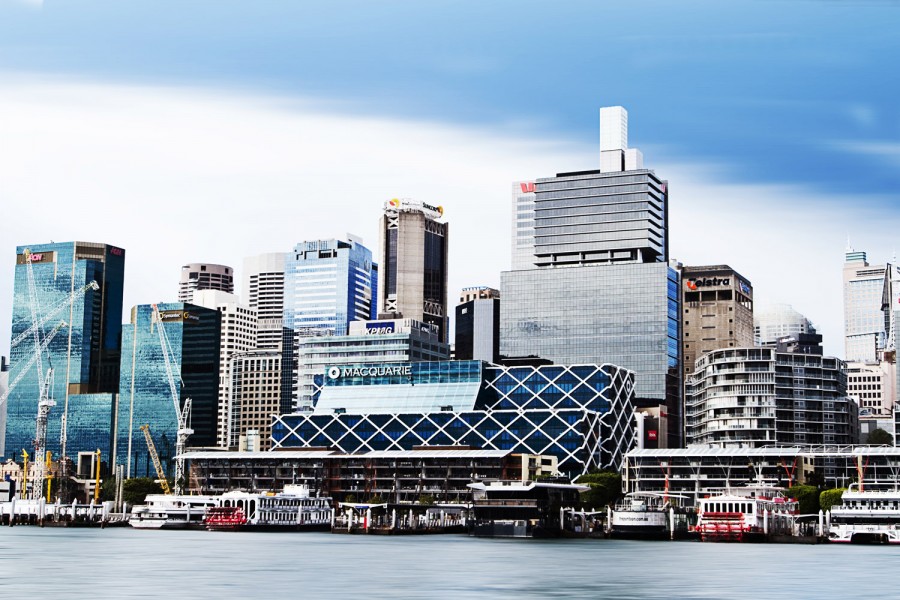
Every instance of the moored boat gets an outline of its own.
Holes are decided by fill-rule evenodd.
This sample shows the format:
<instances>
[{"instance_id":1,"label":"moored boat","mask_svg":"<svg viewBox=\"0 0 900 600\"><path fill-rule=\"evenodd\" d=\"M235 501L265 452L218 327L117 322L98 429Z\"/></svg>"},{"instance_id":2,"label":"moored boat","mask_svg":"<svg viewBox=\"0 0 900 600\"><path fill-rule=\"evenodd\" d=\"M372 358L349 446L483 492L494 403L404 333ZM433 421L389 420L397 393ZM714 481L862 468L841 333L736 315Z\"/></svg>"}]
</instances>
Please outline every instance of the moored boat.
<instances>
[{"instance_id":1,"label":"moored boat","mask_svg":"<svg viewBox=\"0 0 900 600\"><path fill-rule=\"evenodd\" d=\"M215 506L207 509L204 521L208 529L229 530L330 530L333 510L331 497L312 497L306 485L289 485L281 492L275 493L271 492L257 493L238 491L227 492L217 497Z\"/></svg>"},{"instance_id":2,"label":"moored boat","mask_svg":"<svg viewBox=\"0 0 900 600\"><path fill-rule=\"evenodd\" d=\"M610 533L611 537L630 538L661 539L674 537L676 533L686 532L687 526L686 512L681 503L685 496L654 492L633 492L628 494L612 509L610 517Z\"/></svg>"},{"instance_id":3,"label":"moored boat","mask_svg":"<svg viewBox=\"0 0 900 600\"><path fill-rule=\"evenodd\" d=\"M698 510L699 517L696 529L702 541L733 542L763 541L766 535L777 531L788 533L792 531L793 523L799 512L799 502L784 495L784 490L770 486L757 485L740 488L730 488L722 493L709 496L700 500Z\"/></svg>"},{"instance_id":4,"label":"moored boat","mask_svg":"<svg viewBox=\"0 0 900 600\"><path fill-rule=\"evenodd\" d=\"M149 494L145 500L145 504L133 507L128 523L134 528L141 529L171 529L202 528L204 515L207 508L216 504L216 496Z\"/></svg>"},{"instance_id":5,"label":"moored boat","mask_svg":"<svg viewBox=\"0 0 900 600\"><path fill-rule=\"evenodd\" d=\"M842 504L832 507L828 535L829 542L845 543L900 544L900 491L895 487L891 489L879 489L876 484L861 485L854 483L842 494Z\"/></svg>"}]
</instances>

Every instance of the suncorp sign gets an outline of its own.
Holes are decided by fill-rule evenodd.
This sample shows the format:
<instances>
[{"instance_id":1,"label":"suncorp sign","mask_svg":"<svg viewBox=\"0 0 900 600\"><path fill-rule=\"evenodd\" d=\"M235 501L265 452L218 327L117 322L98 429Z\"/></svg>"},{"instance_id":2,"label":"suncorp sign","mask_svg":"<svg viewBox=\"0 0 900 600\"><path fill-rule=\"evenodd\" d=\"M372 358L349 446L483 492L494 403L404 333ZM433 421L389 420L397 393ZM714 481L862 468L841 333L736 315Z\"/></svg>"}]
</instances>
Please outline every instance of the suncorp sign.
<instances>
[{"instance_id":1,"label":"suncorp sign","mask_svg":"<svg viewBox=\"0 0 900 600\"><path fill-rule=\"evenodd\" d=\"M327 374L330 379L337 379L343 377L364 377L387 376L412 376L412 369L411 365L403 365L401 366L381 366L359 367L343 367L333 366L328 368Z\"/></svg>"},{"instance_id":2,"label":"suncorp sign","mask_svg":"<svg viewBox=\"0 0 900 600\"><path fill-rule=\"evenodd\" d=\"M730 285L730 277L723 278L715 277L709 278L699 278L689 279L685 281L685 286L690 290L695 291L702 287L726 286Z\"/></svg>"},{"instance_id":3,"label":"suncorp sign","mask_svg":"<svg viewBox=\"0 0 900 600\"><path fill-rule=\"evenodd\" d=\"M394 198L385 203L385 209L392 210L418 210L427 214L433 218L439 218L443 216L444 210L442 206L429 204L424 202L407 199L402 199Z\"/></svg>"}]
</instances>

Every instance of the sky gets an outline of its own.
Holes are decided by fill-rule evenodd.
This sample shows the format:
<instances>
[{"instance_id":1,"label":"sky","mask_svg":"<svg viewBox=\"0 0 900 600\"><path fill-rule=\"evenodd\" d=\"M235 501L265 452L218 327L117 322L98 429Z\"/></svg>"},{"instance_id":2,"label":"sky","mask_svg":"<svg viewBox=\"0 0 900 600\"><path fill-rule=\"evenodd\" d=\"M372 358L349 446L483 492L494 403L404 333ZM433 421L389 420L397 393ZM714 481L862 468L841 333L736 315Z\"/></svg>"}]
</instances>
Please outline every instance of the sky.
<instances>
[{"instance_id":1,"label":"sky","mask_svg":"<svg viewBox=\"0 0 900 600\"><path fill-rule=\"evenodd\" d=\"M892 260L900 223L900 84L894 63L900 54L900 2L871 0L548 2L238 2L223 0L181 3L151 2L0 0L0 254L0 355L8 352L15 245L76 240L105 242L126 248L125 306L175 299L181 264L204 261L232 265L240 278L244 256L290 250L299 241L358 235L374 249L382 204L395 196L444 205L450 228L450 299L470 285L499 286L501 271L509 268L511 182L598 167L598 108L618 104L629 110L629 144L642 150L646 166L670 182L670 255L687 265L727 263L752 281L757 305L789 302L819 327L828 354L843 356L841 270L847 240L876 263Z\"/></svg>"}]
</instances>

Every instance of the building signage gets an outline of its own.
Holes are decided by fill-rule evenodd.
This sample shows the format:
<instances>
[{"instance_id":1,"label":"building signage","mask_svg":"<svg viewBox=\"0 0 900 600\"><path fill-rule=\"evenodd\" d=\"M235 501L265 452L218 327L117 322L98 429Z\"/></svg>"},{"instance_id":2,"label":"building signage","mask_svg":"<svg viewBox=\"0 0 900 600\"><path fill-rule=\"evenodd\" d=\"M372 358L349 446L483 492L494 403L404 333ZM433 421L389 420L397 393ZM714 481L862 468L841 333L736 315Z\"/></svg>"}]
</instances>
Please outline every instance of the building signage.
<instances>
[{"instance_id":1,"label":"building signage","mask_svg":"<svg viewBox=\"0 0 900 600\"><path fill-rule=\"evenodd\" d=\"M739 279L738 281L739 283L740 291L745 294L749 296L751 293L751 289L748 283L744 281Z\"/></svg>"},{"instance_id":2,"label":"building signage","mask_svg":"<svg viewBox=\"0 0 900 600\"><path fill-rule=\"evenodd\" d=\"M395 324L389 321L387 322L366 322L366 335L374 335L391 334L395 333Z\"/></svg>"},{"instance_id":3,"label":"building signage","mask_svg":"<svg viewBox=\"0 0 900 600\"><path fill-rule=\"evenodd\" d=\"M412 376L412 365L404 365L402 366L382 366L360 367L339 367L335 366L329 367L327 374L330 379L337 379L341 377L365 377L388 376Z\"/></svg>"},{"instance_id":4,"label":"building signage","mask_svg":"<svg viewBox=\"0 0 900 600\"><path fill-rule=\"evenodd\" d=\"M647 438L652 441L658 439L658 431L656 430L648 430L647 433Z\"/></svg>"},{"instance_id":5,"label":"building signage","mask_svg":"<svg viewBox=\"0 0 900 600\"><path fill-rule=\"evenodd\" d=\"M189 321L201 321L199 316L187 311L170 310L168 311L160 311L160 318L162 322Z\"/></svg>"},{"instance_id":6,"label":"building signage","mask_svg":"<svg viewBox=\"0 0 900 600\"><path fill-rule=\"evenodd\" d=\"M395 198L387 201L385 208L392 210L418 210L427 214L433 218L438 218L443 216L444 210L442 206L437 206L422 202L408 199L399 199Z\"/></svg>"},{"instance_id":7,"label":"building signage","mask_svg":"<svg viewBox=\"0 0 900 600\"><path fill-rule=\"evenodd\" d=\"M521 182L520 185L522 193L535 193L535 186L534 182Z\"/></svg>"},{"instance_id":8,"label":"building signage","mask_svg":"<svg viewBox=\"0 0 900 600\"><path fill-rule=\"evenodd\" d=\"M44 251L46 252L30 253L30 262L33 264L47 263L54 262L55 258L55 251ZM17 256L16 264L26 264L26 257L24 253Z\"/></svg>"},{"instance_id":9,"label":"building signage","mask_svg":"<svg viewBox=\"0 0 900 600\"><path fill-rule=\"evenodd\" d=\"M701 278L689 279L685 281L685 286L690 290L695 291L701 287L726 286L730 285L730 277L723 278L717 277L707 277L705 278Z\"/></svg>"},{"instance_id":10,"label":"building signage","mask_svg":"<svg viewBox=\"0 0 900 600\"><path fill-rule=\"evenodd\" d=\"M109 252L113 255L118 256L124 256L124 250L120 248L115 247L111 247Z\"/></svg>"}]
</instances>

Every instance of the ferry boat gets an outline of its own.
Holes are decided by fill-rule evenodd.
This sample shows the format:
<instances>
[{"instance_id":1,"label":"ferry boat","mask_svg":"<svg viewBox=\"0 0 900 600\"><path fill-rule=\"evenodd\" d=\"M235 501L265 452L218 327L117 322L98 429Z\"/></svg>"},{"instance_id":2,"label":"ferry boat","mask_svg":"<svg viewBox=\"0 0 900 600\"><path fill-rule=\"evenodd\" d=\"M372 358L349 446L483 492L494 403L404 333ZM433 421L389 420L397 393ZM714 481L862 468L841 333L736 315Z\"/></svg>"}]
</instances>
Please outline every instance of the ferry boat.
<instances>
[{"instance_id":1,"label":"ferry boat","mask_svg":"<svg viewBox=\"0 0 900 600\"><path fill-rule=\"evenodd\" d=\"M470 535L478 537L511 537L520 538L543 537L559 537L565 535L562 507L578 505L580 493L588 490L589 486L566 483L507 481L493 481L489 483L472 483L467 486L473 490L472 520L470 527Z\"/></svg>"},{"instance_id":2,"label":"ferry boat","mask_svg":"<svg viewBox=\"0 0 900 600\"><path fill-rule=\"evenodd\" d=\"M861 486L853 482L842 496L842 505L832 507L828 537L830 542L850 543L900 544L900 490L867 489L867 485Z\"/></svg>"},{"instance_id":3,"label":"ferry boat","mask_svg":"<svg viewBox=\"0 0 900 600\"><path fill-rule=\"evenodd\" d=\"M633 492L628 494L612 509L610 517L610 533L611 537L664 539L676 533L676 527L682 533L686 532L687 522L685 511L680 505L680 501L688 497L654 492Z\"/></svg>"},{"instance_id":4,"label":"ferry boat","mask_svg":"<svg viewBox=\"0 0 900 600\"><path fill-rule=\"evenodd\" d=\"M741 488L730 488L722 493L701 499L698 508L699 517L696 529L702 541L734 542L763 541L767 533L784 533L789 534L792 530L794 518L799 514L799 503L783 494L784 490L770 486L748 486Z\"/></svg>"},{"instance_id":5,"label":"ferry boat","mask_svg":"<svg viewBox=\"0 0 900 600\"><path fill-rule=\"evenodd\" d=\"M215 530L330 530L333 510L331 497L311 497L307 485L287 485L283 491L278 493L254 493L239 491L228 492L217 497L215 506L208 508L204 520L207 529Z\"/></svg>"},{"instance_id":6,"label":"ferry boat","mask_svg":"<svg viewBox=\"0 0 900 600\"><path fill-rule=\"evenodd\" d=\"M201 495L177 495L151 494L146 497L144 505L138 505L133 508L128 522L130 526L140 529L171 529L202 528L204 515L207 508L216 505L216 497Z\"/></svg>"}]
</instances>

